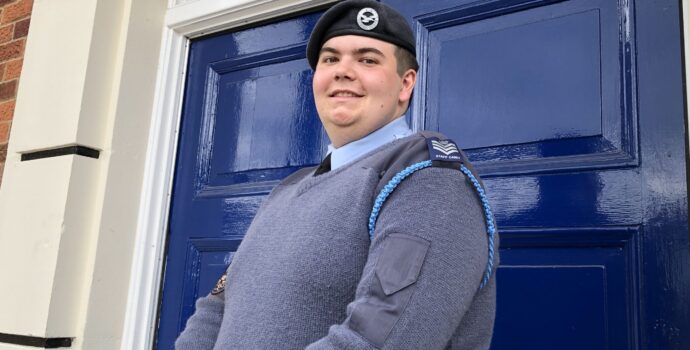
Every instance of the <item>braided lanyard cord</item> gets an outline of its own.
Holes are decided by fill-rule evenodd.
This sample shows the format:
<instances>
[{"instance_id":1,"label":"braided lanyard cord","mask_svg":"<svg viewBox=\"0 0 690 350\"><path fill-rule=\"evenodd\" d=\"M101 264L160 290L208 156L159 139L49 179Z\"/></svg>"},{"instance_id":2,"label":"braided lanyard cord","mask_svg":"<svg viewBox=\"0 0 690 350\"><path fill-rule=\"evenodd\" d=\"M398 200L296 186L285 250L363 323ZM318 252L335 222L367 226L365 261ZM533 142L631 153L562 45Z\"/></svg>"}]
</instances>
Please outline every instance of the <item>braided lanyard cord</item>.
<instances>
[{"instance_id":1,"label":"braided lanyard cord","mask_svg":"<svg viewBox=\"0 0 690 350\"><path fill-rule=\"evenodd\" d=\"M482 281L480 285L481 290L488 282L493 270L494 252L494 239L496 231L494 223L492 211L485 193L479 182L469 169L463 164L459 169L469 178L478 194L483 207L485 219L486 219L487 230L489 238L488 245L488 261L486 270Z\"/></svg>"},{"instance_id":2,"label":"braided lanyard cord","mask_svg":"<svg viewBox=\"0 0 690 350\"><path fill-rule=\"evenodd\" d=\"M460 165L460 169L470 180L479 196L483 209L486 222L489 239L488 246L488 259L487 268L480 286L480 290L487 284L493 271L494 249L494 239L496 231L494 223L493 216L488 200L484 191L476 177L464 165ZM376 198L370 216L368 226L370 239L373 240L376 221L383 205L388 197L403 180L412 174L417 171L432 166L432 160L426 160L412 165L399 172L384 186Z\"/></svg>"},{"instance_id":3,"label":"braided lanyard cord","mask_svg":"<svg viewBox=\"0 0 690 350\"><path fill-rule=\"evenodd\" d=\"M373 240L376 221L381 208L388 197L394 190L398 186L400 182L413 173L417 171L432 165L432 160L426 160L412 165L406 168L394 176L382 189L375 201L370 215L368 227L370 239Z\"/></svg>"}]
</instances>

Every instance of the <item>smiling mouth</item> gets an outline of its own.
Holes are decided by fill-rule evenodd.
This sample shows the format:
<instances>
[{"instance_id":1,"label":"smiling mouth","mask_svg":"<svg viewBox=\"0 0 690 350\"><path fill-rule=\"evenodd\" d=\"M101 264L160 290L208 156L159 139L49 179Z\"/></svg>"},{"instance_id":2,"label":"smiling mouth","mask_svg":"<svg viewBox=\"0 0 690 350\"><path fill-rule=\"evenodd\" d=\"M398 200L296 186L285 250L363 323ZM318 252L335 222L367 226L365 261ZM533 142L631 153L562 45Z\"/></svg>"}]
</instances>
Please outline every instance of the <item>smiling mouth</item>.
<instances>
[{"instance_id":1,"label":"smiling mouth","mask_svg":"<svg viewBox=\"0 0 690 350\"><path fill-rule=\"evenodd\" d=\"M362 97L362 95L357 94L351 91L342 90L338 90L336 91L335 91L328 96L333 97Z\"/></svg>"}]
</instances>

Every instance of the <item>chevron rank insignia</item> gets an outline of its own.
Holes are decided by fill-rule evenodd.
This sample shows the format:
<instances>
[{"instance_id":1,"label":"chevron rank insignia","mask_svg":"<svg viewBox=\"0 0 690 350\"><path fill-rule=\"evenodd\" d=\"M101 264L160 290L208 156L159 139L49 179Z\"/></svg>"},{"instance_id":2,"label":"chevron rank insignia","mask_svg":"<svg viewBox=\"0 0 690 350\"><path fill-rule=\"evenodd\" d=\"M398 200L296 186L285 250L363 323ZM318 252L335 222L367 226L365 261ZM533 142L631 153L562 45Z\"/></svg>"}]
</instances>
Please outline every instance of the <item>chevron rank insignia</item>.
<instances>
[{"instance_id":1,"label":"chevron rank insignia","mask_svg":"<svg viewBox=\"0 0 690 350\"><path fill-rule=\"evenodd\" d=\"M216 295L220 294L220 293L224 292L226 284L227 276L227 272L220 277L220 278L217 282L214 288L211 292L211 294Z\"/></svg>"},{"instance_id":2,"label":"chevron rank insignia","mask_svg":"<svg viewBox=\"0 0 690 350\"><path fill-rule=\"evenodd\" d=\"M430 157L431 161L462 162L462 157L459 149L455 142L449 139L445 140L440 140L434 137L432 138L428 138L426 139Z\"/></svg>"}]
</instances>

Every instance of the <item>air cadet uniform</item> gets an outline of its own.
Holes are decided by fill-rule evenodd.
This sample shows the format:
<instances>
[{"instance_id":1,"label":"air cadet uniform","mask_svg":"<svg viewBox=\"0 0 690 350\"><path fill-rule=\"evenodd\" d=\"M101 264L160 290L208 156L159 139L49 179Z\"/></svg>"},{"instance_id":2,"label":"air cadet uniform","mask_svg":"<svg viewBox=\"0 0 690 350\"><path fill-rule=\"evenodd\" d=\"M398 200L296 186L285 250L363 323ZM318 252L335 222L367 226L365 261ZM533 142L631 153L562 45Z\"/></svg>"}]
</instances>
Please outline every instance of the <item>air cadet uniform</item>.
<instances>
[{"instance_id":1,"label":"air cadet uniform","mask_svg":"<svg viewBox=\"0 0 690 350\"><path fill-rule=\"evenodd\" d=\"M404 118L400 117L360 139L337 148L329 146L329 154L318 167L301 169L281 182L270 194L257 213L226 274L211 294L198 300L195 311L176 343L176 349L484 349L490 345L495 313L495 269L498 263L498 237L482 185L462 153L452 141L437 133L428 132L412 133ZM307 58L314 69L321 45L330 38L340 35L363 35L392 43L414 53L414 37L404 18L388 6L369 0L356 0L340 3L327 11L317 24L308 45Z\"/></svg>"}]
</instances>

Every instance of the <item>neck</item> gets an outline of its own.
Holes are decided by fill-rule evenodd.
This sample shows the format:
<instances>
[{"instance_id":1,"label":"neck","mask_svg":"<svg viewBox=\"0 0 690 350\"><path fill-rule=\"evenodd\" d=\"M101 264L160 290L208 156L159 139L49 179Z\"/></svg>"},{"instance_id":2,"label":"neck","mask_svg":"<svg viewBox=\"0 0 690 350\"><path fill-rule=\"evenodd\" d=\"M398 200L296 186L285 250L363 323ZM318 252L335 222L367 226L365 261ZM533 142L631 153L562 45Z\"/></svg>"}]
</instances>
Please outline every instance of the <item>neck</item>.
<instances>
[{"instance_id":1,"label":"neck","mask_svg":"<svg viewBox=\"0 0 690 350\"><path fill-rule=\"evenodd\" d=\"M403 115L407 108L396 111L396 117L386 120L383 124L372 130L359 130L351 126L340 127L332 125L329 127L325 125L324 126L332 146L338 148L361 139L387 125L393 121L403 116Z\"/></svg>"}]
</instances>

